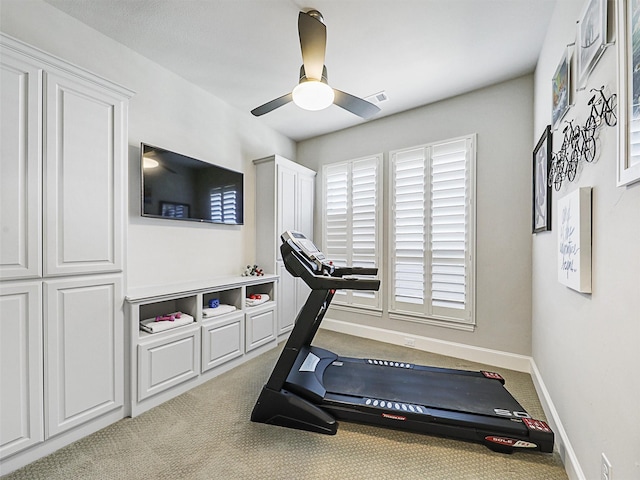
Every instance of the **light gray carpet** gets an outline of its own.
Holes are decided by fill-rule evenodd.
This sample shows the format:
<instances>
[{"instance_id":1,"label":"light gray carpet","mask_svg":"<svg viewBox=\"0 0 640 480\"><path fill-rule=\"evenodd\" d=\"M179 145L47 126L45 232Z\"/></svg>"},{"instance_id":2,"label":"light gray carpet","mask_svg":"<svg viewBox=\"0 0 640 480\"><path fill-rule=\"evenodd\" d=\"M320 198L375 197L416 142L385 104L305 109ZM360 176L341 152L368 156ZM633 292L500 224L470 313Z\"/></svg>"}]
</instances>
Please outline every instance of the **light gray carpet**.
<instances>
[{"instance_id":1,"label":"light gray carpet","mask_svg":"<svg viewBox=\"0 0 640 480\"><path fill-rule=\"evenodd\" d=\"M249 419L254 403L280 352L281 346L133 419L127 418L6 476L2 480L151 479L509 479L547 480L567 478L558 454L519 452L509 455L494 453L482 445L343 422L335 437L253 423ZM487 369L498 372L505 378L507 388L534 418L545 418L529 374L494 368L411 349L321 330L314 341L315 345L328 348L344 356L370 357L473 370Z\"/></svg>"}]
</instances>

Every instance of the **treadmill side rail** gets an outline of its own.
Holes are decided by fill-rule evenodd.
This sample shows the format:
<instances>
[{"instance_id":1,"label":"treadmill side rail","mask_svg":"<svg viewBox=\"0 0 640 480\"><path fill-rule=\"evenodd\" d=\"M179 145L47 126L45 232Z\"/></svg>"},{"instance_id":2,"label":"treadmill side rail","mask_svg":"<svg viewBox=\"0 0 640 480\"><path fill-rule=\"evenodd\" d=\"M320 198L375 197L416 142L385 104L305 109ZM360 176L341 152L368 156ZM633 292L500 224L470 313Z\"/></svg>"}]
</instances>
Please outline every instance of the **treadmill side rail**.
<instances>
[{"instance_id":1,"label":"treadmill side rail","mask_svg":"<svg viewBox=\"0 0 640 480\"><path fill-rule=\"evenodd\" d=\"M328 413L317 406L293 393L283 389L279 391L272 390L264 386L251 415L252 422L263 423L331 435L336 434L338 425L335 419Z\"/></svg>"}]
</instances>

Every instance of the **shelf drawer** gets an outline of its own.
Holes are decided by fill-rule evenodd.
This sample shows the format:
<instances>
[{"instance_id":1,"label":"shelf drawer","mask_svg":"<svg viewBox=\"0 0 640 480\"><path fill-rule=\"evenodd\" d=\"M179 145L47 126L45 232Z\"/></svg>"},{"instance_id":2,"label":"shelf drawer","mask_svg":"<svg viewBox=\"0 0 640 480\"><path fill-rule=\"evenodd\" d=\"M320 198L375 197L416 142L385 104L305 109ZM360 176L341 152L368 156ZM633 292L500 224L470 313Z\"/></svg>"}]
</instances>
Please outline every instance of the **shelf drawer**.
<instances>
[{"instance_id":1,"label":"shelf drawer","mask_svg":"<svg viewBox=\"0 0 640 480\"><path fill-rule=\"evenodd\" d=\"M243 355L244 323L244 315L241 311L236 313L227 315L220 319L208 322L203 324L201 328L202 342L202 372L206 371L233 359Z\"/></svg>"},{"instance_id":2,"label":"shelf drawer","mask_svg":"<svg viewBox=\"0 0 640 480\"><path fill-rule=\"evenodd\" d=\"M156 341L145 342L138 345L138 402L185 381L198 376L199 372L200 350L200 329L196 327L190 327L174 334L164 334Z\"/></svg>"}]
</instances>

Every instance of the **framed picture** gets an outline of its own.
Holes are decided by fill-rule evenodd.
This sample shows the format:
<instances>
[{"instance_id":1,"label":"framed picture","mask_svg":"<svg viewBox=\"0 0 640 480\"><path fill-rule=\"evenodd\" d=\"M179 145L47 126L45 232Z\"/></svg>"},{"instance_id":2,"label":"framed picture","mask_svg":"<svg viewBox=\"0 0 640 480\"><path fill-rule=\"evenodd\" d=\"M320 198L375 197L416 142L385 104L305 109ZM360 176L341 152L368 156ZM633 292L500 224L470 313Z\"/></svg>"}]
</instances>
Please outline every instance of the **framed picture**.
<instances>
[{"instance_id":1,"label":"framed picture","mask_svg":"<svg viewBox=\"0 0 640 480\"><path fill-rule=\"evenodd\" d=\"M591 293L591 187L581 187L557 201L558 235L558 278L559 282L581 293Z\"/></svg>"},{"instance_id":2,"label":"framed picture","mask_svg":"<svg viewBox=\"0 0 640 480\"><path fill-rule=\"evenodd\" d=\"M570 105L571 84L570 83L570 61L569 50L565 48L565 52L556 70L552 79L552 125L554 130L557 130L560 122L568 110Z\"/></svg>"},{"instance_id":3,"label":"framed picture","mask_svg":"<svg viewBox=\"0 0 640 480\"><path fill-rule=\"evenodd\" d=\"M548 177L551 163L552 147L552 141L551 126L548 125L534 149L533 154L533 197L532 220L532 229L533 233L551 230L551 188L548 181Z\"/></svg>"},{"instance_id":4,"label":"framed picture","mask_svg":"<svg viewBox=\"0 0 640 480\"><path fill-rule=\"evenodd\" d=\"M578 28L576 41L577 65L579 86L584 88L589 74L599 59L606 47L607 41L607 0L587 0L581 14L578 24Z\"/></svg>"},{"instance_id":5,"label":"framed picture","mask_svg":"<svg viewBox=\"0 0 640 480\"><path fill-rule=\"evenodd\" d=\"M619 78L618 127L619 137L618 148L617 185L622 186L640 181L640 140L635 133L635 139L632 133L640 131L640 24L638 20L640 16L640 0L618 0L618 23Z\"/></svg>"}]
</instances>

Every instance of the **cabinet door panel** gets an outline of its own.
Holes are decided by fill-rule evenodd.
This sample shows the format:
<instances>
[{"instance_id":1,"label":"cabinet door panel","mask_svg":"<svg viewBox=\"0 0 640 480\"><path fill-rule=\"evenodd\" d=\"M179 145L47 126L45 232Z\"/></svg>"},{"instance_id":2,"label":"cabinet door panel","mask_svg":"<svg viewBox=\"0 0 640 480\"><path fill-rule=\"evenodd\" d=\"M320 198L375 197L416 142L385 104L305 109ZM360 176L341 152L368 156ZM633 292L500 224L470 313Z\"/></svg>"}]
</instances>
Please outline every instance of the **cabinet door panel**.
<instances>
[{"instance_id":1,"label":"cabinet door panel","mask_svg":"<svg viewBox=\"0 0 640 480\"><path fill-rule=\"evenodd\" d=\"M198 375L199 351L200 340L199 329L191 328L172 335L163 335L159 341L145 343L138 346L138 401L142 400L179 384Z\"/></svg>"},{"instance_id":2,"label":"cabinet door panel","mask_svg":"<svg viewBox=\"0 0 640 480\"><path fill-rule=\"evenodd\" d=\"M45 147L44 156L46 168L45 173L45 275L57 275L81 273L120 271L122 267L123 208L124 202L123 152L124 102L99 89L94 89L86 84L60 75L47 74L45 78L46 100Z\"/></svg>"},{"instance_id":3,"label":"cabinet door panel","mask_svg":"<svg viewBox=\"0 0 640 480\"><path fill-rule=\"evenodd\" d=\"M278 230L276 233L278 237L277 247L279 253L280 242L279 237L284 231L296 229L296 172L287 169L278 165L278 223Z\"/></svg>"},{"instance_id":4,"label":"cabinet door panel","mask_svg":"<svg viewBox=\"0 0 640 480\"><path fill-rule=\"evenodd\" d=\"M277 300L278 324L278 334L282 334L292 330L298 312L296 298L296 280L286 269L283 262L277 262L277 273L280 277L277 286L278 295Z\"/></svg>"},{"instance_id":5,"label":"cabinet door panel","mask_svg":"<svg viewBox=\"0 0 640 480\"><path fill-rule=\"evenodd\" d=\"M244 314L240 312L228 316L228 318L204 324L202 327L202 371L204 372L208 370L240 356L243 354L244 325Z\"/></svg>"},{"instance_id":6,"label":"cabinet door panel","mask_svg":"<svg viewBox=\"0 0 640 480\"><path fill-rule=\"evenodd\" d=\"M0 133L0 204L6 207L0 210L0 275L2 279L34 278L41 275L41 153L41 105L40 100L41 76L38 68L12 56L10 52L2 50L0 69L0 122L2 126Z\"/></svg>"},{"instance_id":7,"label":"cabinet door panel","mask_svg":"<svg viewBox=\"0 0 640 480\"><path fill-rule=\"evenodd\" d=\"M53 280L45 282L45 328L47 371L45 389L46 397L46 420L50 437L121 406L123 402L123 358L124 350L121 276L107 275L75 279Z\"/></svg>"},{"instance_id":8,"label":"cabinet door panel","mask_svg":"<svg viewBox=\"0 0 640 480\"><path fill-rule=\"evenodd\" d=\"M0 286L0 423L0 459L9 456L44 439L42 414L43 408L42 327L41 300L41 282L35 283L11 284L5 283Z\"/></svg>"},{"instance_id":9,"label":"cabinet door panel","mask_svg":"<svg viewBox=\"0 0 640 480\"><path fill-rule=\"evenodd\" d=\"M313 240L314 201L314 197L315 177L300 174L298 175L297 202L297 230L301 232L310 239Z\"/></svg>"},{"instance_id":10,"label":"cabinet door panel","mask_svg":"<svg viewBox=\"0 0 640 480\"><path fill-rule=\"evenodd\" d=\"M252 307L259 310L258 312L248 311L246 315L246 351L248 352L258 347L266 344L275 339L275 313L273 309L266 310L260 310L260 307Z\"/></svg>"}]
</instances>

